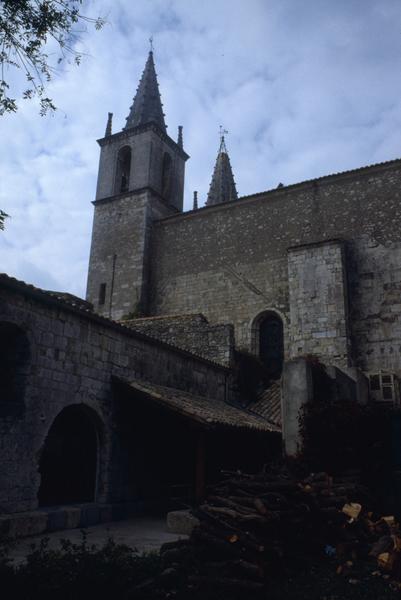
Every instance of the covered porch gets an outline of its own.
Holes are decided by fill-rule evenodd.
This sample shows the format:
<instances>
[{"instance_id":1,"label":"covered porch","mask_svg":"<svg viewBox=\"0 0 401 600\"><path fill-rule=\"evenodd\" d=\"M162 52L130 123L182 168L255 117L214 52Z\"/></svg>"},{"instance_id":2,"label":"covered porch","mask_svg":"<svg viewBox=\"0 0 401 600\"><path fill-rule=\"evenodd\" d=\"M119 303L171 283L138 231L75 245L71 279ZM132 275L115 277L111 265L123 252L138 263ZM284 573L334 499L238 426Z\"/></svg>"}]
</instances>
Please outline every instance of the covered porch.
<instances>
[{"instance_id":1,"label":"covered porch","mask_svg":"<svg viewBox=\"0 0 401 600\"><path fill-rule=\"evenodd\" d=\"M120 502L137 502L143 511L165 512L192 506L202 501L208 484L218 480L222 470L239 469L254 472L259 470L276 455L281 452L281 429L263 417L227 403L141 380L114 379L114 396L116 431L113 489L120 491L120 497L112 500Z\"/></svg>"}]
</instances>

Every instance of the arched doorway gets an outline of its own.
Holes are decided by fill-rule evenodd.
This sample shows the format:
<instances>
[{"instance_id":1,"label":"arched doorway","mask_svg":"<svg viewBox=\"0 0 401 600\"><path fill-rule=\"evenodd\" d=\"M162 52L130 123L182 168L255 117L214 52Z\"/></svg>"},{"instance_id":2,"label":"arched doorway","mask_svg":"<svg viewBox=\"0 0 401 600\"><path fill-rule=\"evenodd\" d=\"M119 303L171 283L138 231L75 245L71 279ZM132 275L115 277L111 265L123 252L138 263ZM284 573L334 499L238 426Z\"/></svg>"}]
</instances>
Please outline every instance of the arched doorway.
<instances>
[{"instance_id":1,"label":"arched doorway","mask_svg":"<svg viewBox=\"0 0 401 600\"><path fill-rule=\"evenodd\" d=\"M284 357L284 340L283 321L275 312L265 312L256 319L254 326L254 334L257 352L266 369L266 373L269 379L276 379L280 378L282 372Z\"/></svg>"},{"instance_id":2,"label":"arched doorway","mask_svg":"<svg viewBox=\"0 0 401 600\"><path fill-rule=\"evenodd\" d=\"M94 419L87 408L76 405L63 409L53 422L46 439L40 460L39 471L41 475L41 482L38 496L39 506L66 504L78 502L90 502L95 500L98 448L98 437Z\"/></svg>"}]
</instances>

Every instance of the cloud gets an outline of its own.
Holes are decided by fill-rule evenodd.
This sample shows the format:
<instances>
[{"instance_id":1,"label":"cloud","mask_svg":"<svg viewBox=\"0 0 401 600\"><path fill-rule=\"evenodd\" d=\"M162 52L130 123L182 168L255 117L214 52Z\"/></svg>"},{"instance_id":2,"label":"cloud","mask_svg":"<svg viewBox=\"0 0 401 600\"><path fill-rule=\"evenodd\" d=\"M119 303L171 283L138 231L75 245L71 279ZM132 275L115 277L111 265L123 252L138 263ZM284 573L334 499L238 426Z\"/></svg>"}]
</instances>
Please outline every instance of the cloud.
<instances>
[{"instance_id":1,"label":"cloud","mask_svg":"<svg viewBox=\"0 0 401 600\"><path fill-rule=\"evenodd\" d=\"M114 112L114 131L123 128L146 59L150 34L154 34L155 60L169 133L175 140L178 125L183 125L185 148L191 156L186 169L185 207L191 208L193 190L198 190L200 203L205 202L219 143L218 130L220 123L228 130L227 144L239 193L245 195L286 184L398 157L401 122L400 8L398 0L365 0L362 6L359 0L303 0L249 0L184 0L117 0L112 3L100 0L85 3L86 15L105 15L109 23L98 33L91 26L76 47L85 53L81 66L65 65L47 90L59 108L55 115L39 118L35 102L21 102L18 114L2 117L0 207L12 216L0 238L1 270L40 286L56 288L84 296L99 153L95 139L103 136L108 111Z\"/></svg>"}]
</instances>

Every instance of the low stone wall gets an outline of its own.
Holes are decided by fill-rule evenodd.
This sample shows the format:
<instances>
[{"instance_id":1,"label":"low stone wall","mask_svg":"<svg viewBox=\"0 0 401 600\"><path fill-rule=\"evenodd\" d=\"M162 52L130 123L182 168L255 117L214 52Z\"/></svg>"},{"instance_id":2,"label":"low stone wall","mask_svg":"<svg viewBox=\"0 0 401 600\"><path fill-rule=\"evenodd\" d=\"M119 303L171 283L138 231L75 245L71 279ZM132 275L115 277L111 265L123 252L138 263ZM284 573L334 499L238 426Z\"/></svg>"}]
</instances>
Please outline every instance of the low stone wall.
<instances>
[{"instance_id":1,"label":"low stone wall","mask_svg":"<svg viewBox=\"0 0 401 600\"><path fill-rule=\"evenodd\" d=\"M122 322L125 326L188 351L196 355L226 366L231 366L233 361L234 337L233 326L228 324L210 325L205 317L199 313L191 315L170 315L135 319Z\"/></svg>"}]
</instances>

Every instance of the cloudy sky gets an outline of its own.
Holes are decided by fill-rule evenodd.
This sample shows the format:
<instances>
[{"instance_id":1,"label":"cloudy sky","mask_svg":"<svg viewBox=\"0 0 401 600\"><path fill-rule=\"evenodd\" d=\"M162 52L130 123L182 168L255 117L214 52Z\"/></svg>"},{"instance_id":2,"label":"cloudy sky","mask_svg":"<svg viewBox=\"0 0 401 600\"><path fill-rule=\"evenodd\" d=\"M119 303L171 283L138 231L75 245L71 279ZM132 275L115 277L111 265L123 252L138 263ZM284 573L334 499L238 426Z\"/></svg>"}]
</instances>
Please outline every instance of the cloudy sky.
<instances>
[{"instance_id":1,"label":"cloudy sky","mask_svg":"<svg viewBox=\"0 0 401 600\"><path fill-rule=\"evenodd\" d=\"M0 238L0 271L47 289L65 290L83 297L85 289L99 151L95 140L103 136L108 111L114 113L113 131L122 129L147 57L150 35L154 35L155 61L169 134L175 139L178 125L184 125L184 146L191 158L187 163L185 206L191 209L193 189L199 191L200 205L205 201L219 144L218 133L220 123L228 130L227 143L239 195L245 195L327 174L401 157L401 0L96 0L83 2L85 15L106 17L107 23L101 31L88 28L77 48L85 53L81 66L67 65L58 72L48 91L59 109L55 114L40 118L36 103L21 100L19 113L0 117L0 207L12 216ZM8 73L11 83L18 84L13 73Z\"/></svg>"}]
</instances>

